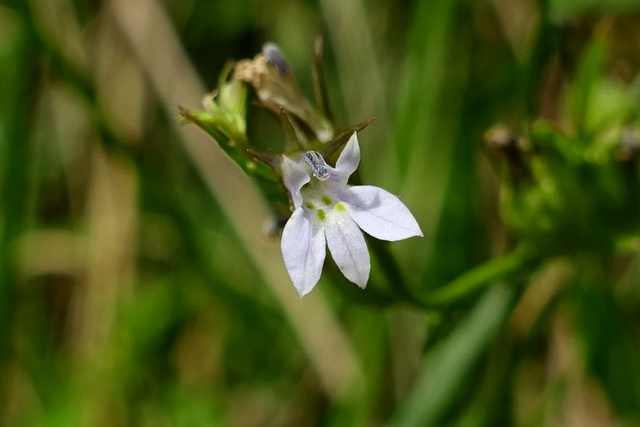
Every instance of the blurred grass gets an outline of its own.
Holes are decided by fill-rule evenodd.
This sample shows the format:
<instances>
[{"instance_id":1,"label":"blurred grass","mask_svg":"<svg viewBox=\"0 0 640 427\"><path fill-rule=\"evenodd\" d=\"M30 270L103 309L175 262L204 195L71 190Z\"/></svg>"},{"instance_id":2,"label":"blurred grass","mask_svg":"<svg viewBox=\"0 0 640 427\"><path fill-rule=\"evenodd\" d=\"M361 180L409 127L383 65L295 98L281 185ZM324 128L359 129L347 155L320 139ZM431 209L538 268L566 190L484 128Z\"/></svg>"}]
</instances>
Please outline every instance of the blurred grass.
<instances>
[{"instance_id":1,"label":"blurred grass","mask_svg":"<svg viewBox=\"0 0 640 427\"><path fill-rule=\"evenodd\" d=\"M613 140L606 131L635 123L640 103L631 83L638 80L639 5L631 1L435 1L431 2L335 1L137 1L5 0L0 3L0 198L0 426L146 426L453 425L476 426L515 425L575 426L640 425L640 358L637 226L620 227L631 241L624 254L613 254L615 244L600 238L613 206L591 207L588 202L625 198L614 171L585 176L610 182L605 195L574 196L589 211L583 215L601 249L590 247L588 253L520 257L517 239L499 217L498 174L490 169L481 143L484 132L498 121L525 135L530 123L543 116L579 143L603 142L592 163L603 160ZM326 32L326 79L340 124L346 127L374 115L378 119L362 133L362 181L401 195L422 226L426 237L390 245L370 242L375 265L369 290L351 289L329 261L317 290L300 301L282 266L277 239L268 240L261 231L270 211L259 192L196 127L178 125L177 104L196 109L204 92L213 89L226 59L252 57L268 39L280 43L303 89L311 95L312 41L320 30ZM251 106L249 137L264 149L277 152L283 138L262 112Z\"/></svg>"}]
</instances>

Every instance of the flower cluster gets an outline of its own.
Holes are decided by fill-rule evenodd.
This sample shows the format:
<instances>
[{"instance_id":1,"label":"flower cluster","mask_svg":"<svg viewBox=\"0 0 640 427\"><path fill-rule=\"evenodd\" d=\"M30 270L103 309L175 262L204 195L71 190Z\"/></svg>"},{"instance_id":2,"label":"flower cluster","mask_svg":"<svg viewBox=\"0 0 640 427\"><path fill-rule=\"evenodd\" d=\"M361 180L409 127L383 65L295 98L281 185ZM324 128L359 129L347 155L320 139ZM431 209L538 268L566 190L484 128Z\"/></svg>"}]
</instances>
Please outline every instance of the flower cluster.
<instances>
[{"instance_id":1,"label":"flower cluster","mask_svg":"<svg viewBox=\"0 0 640 427\"><path fill-rule=\"evenodd\" d=\"M370 271L370 259L361 230L376 238L389 241L395 241L422 235L420 228L412 214L397 196L375 186L347 186L348 179L357 168L360 160L360 150L357 135L354 131L338 159L335 168L327 165L320 153L312 151L300 155L296 158L282 157L282 171L284 184L289 192L295 209L283 230L281 248L285 264L293 283L301 297L310 292L319 281L328 246L334 260L345 277L363 289L367 285Z\"/></svg>"}]
</instances>

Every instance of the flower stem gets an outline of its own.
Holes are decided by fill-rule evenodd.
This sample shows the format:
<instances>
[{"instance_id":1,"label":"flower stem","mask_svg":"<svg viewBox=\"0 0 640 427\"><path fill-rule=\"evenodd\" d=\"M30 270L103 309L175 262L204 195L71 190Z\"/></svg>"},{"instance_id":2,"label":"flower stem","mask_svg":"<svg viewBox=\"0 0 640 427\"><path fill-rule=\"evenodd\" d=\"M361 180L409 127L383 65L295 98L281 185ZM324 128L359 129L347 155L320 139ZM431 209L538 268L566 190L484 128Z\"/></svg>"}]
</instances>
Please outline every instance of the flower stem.
<instances>
[{"instance_id":1,"label":"flower stem","mask_svg":"<svg viewBox=\"0 0 640 427\"><path fill-rule=\"evenodd\" d=\"M371 249L377 261L387 280L389 286L399 301L403 301L411 304L423 309L427 309L427 305L422 301L409 289L398 265L396 261L389 251L386 243L376 239L371 239L367 238L369 248Z\"/></svg>"},{"instance_id":2,"label":"flower stem","mask_svg":"<svg viewBox=\"0 0 640 427\"><path fill-rule=\"evenodd\" d=\"M368 243L381 268L394 295L398 298L398 302L402 301L423 309L429 309L440 308L456 304L482 289L507 277L526 270L536 265L540 260L528 251L521 249L517 249L505 255L488 261L464 273L460 276L447 284L430 292L423 296L419 296L413 293L407 285L395 260L391 255L385 243L374 239L369 239Z\"/></svg>"},{"instance_id":3,"label":"flower stem","mask_svg":"<svg viewBox=\"0 0 640 427\"><path fill-rule=\"evenodd\" d=\"M440 307L452 305L464 299L483 288L496 282L506 277L522 272L535 266L540 260L529 252L522 250L514 250L508 254L491 260L468 271L446 285L430 292L423 299L424 303L429 307Z\"/></svg>"},{"instance_id":4,"label":"flower stem","mask_svg":"<svg viewBox=\"0 0 640 427\"><path fill-rule=\"evenodd\" d=\"M33 84L39 80L36 68L33 64L33 58L37 56L37 52L33 34L28 26L16 32L12 53L7 53L8 63L3 65L2 76L12 84L2 84L3 98L0 106L2 117L2 126L0 130L0 209L2 213L0 217L0 336L10 337L11 330L15 331L15 327L12 323L13 311L16 298L14 294L17 276L17 264L12 261L12 248L15 241L24 230L29 219L28 202L30 190L29 178L32 174L30 156L33 147L30 138L31 124L29 120L35 108L36 100ZM9 340L5 338L0 343L0 362L4 365L10 347ZM3 392L11 389L2 387Z\"/></svg>"}]
</instances>

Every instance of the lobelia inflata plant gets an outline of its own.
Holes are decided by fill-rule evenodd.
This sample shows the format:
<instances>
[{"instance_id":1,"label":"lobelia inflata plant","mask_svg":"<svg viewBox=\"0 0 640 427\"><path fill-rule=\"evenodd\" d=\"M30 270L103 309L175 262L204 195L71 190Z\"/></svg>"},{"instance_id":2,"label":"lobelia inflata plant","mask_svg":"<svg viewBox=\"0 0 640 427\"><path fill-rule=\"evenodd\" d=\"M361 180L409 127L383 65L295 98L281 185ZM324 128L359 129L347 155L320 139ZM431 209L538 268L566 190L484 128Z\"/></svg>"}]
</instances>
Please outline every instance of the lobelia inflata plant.
<instances>
[{"instance_id":1,"label":"lobelia inflata plant","mask_svg":"<svg viewBox=\"0 0 640 427\"><path fill-rule=\"evenodd\" d=\"M321 113L315 110L302 95L289 66L276 44L268 43L253 60L244 60L235 65L233 75L229 80L230 66L223 72L217 92L205 98L205 111L181 110L184 119L195 123L212 136L229 156L249 175L256 179L278 216L288 219L282 231L281 248L285 266L294 285L301 297L310 292L319 281L326 256L327 245L337 266L347 279L362 288L366 288L371 267L369 254L362 231L380 240L395 241L422 235L419 225L411 213L398 197L378 187L348 185L349 178L356 170L360 161L360 151L357 133L370 123L371 119L340 132L328 107L326 92L322 83L321 52L322 43L316 43L315 74ZM246 84L252 85L261 106L279 117L285 137L285 153L280 156L253 150L246 134L245 101L246 91L241 88ZM291 210L282 208L282 190L277 189L279 184L285 188ZM342 149L334 168L324 158L329 158ZM234 107L227 111L225 104Z\"/></svg>"}]
</instances>

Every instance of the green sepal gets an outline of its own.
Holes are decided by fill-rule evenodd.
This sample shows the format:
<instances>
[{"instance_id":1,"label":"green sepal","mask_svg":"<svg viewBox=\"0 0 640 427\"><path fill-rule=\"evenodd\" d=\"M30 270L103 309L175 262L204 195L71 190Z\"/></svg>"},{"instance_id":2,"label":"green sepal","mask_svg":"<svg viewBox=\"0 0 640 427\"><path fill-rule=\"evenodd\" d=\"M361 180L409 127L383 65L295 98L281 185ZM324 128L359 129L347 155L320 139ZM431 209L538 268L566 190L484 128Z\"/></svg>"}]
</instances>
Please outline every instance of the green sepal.
<instances>
[{"instance_id":1,"label":"green sepal","mask_svg":"<svg viewBox=\"0 0 640 427\"><path fill-rule=\"evenodd\" d=\"M303 151L305 147L301 144L295 133L294 123L284 107L280 106L279 111L278 117L284 137L284 153L288 155L296 152Z\"/></svg>"},{"instance_id":2,"label":"green sepal","mask_svg":"<svg viewBox=\"0 0 640 427\"><path fill-rule=\"evenodd\" d=\"M362 130L376 119L372 117L360 123L345 130L326 143L322 143L318 141L314 141L311 145L311 148L321 153L325 159L328 159L344 147L354 132L359 132Z\"/></svg>"}]
</instances>

